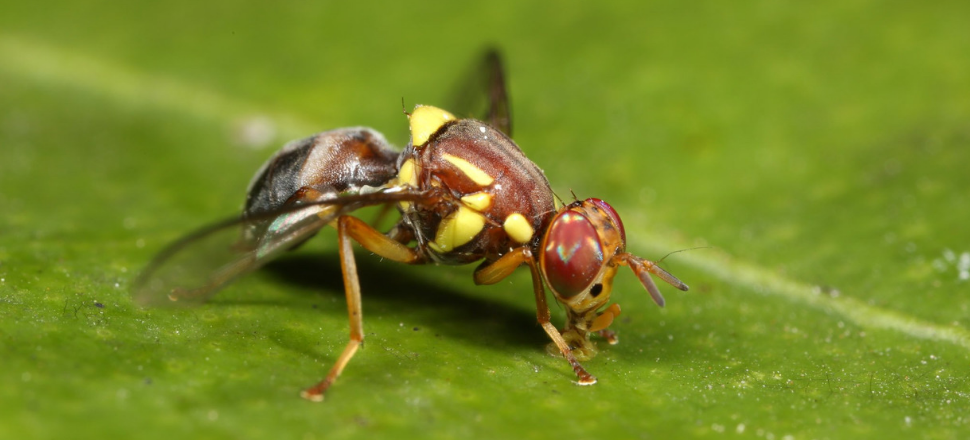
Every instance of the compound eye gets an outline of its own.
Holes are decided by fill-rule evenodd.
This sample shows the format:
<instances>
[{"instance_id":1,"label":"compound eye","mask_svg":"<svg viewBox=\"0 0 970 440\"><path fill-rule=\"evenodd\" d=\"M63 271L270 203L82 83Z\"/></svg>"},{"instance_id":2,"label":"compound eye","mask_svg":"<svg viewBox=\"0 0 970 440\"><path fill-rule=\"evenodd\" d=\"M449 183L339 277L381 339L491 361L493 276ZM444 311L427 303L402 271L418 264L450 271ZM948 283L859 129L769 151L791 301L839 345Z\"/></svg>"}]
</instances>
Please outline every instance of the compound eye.
<instances>
[{"instance_id":1,"label":"compound eye","mask_svg":"<svg viewBox=\"0 0 970 440\"><path fill-rule=\"evenodd\" d=\"M613 223L619 231L622 240L625 245L626 242L625 230L621 220L617 212L607 203L601 199L593 198L586 199L586 201L602 209L609 216Z\"/></svg>"},{"instance_id":2,"label":"compound eye","mask_svg":"<svg viewBox=\"0 0 970 440\"><path fill-rule=\"evenodd\" d=\"M570 298L585 290L594 280L604 264L604 254L596 230L586 217L574 211L566 211L559 214L552 222L544 240L542 268L551 287L561 298Z\"/></svg>"}]
</instances>

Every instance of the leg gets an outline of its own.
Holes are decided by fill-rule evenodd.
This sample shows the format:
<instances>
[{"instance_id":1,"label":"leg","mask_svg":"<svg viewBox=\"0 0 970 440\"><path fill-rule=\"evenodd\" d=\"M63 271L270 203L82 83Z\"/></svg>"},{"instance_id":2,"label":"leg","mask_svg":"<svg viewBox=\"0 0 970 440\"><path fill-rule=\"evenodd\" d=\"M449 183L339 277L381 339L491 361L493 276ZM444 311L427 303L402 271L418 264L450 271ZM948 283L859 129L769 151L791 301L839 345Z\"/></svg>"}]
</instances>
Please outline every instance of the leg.
<instances>
[{"instance_id":1,"label":"leg","mask_svg":"<svg viewBox=\"0 0 970 440\"><path fill-rule=\"evenodd\" d=\"M596 378L589 374L579 363L561 334L551 323L549 310L546 300L542 279L531 252L527 247L520 247L506 254L490 264L481 266L475 271L474 277L476 284L494 284L509 275L519 266L524 263L528 265L531 271L537 308L537 320L544 330L572 367L578 378L577 385L591 385L596 383Z\"/></svg>"},{"instance_id":2,"label":"leg","mask_svg":"<svg viewBox=\"0 0 970 440\"><path fill-rule=\"evenodd\" d=\"M611 345L615 345L619 342L615 332L609 329L605 329L597 332L598 335L603 338Z\"/></svg>"},{"instance_id":3,"label":"leg","mask_svg":"<svg viewBox=\"0 0 970 440\"><path fill-rule=\"evenodd\" d=\"M611 345L615 345L619 342L615 332L608 329L616 317L620 315L620 309L619 304L614 303L593 320L592 324L589 329L590 332L594 332L605 339Z\"/></svg>"},{"instance_id":4,"label":"leg","mask_svg":"<svg viewBox=\"0 0 970 440\"><path fill-rule=\"evenodd\" d=\"M385 236L359 219L348 216L341 216L337 221L339 253L343 275L350 323L350 340L332 368L324 379L314 386L302 392L301 396L312 401L322 401L326 391L337 378L363 342L362 314L360 288L351 240L355 240L365 248L386 258L406 263L420 263L420 255L413 250Z\"/></svg>"}]
</instances>

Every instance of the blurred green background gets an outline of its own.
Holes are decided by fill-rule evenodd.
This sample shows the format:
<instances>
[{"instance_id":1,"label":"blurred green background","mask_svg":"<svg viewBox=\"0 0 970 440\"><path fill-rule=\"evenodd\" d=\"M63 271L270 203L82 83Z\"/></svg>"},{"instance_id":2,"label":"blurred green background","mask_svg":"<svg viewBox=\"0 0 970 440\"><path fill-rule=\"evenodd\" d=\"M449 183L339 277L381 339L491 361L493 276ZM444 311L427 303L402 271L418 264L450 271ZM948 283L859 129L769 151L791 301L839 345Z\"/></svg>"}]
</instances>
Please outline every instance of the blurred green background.
<instances>
[{"instance_id":1,"label":"blurred green background","mask_svg":"<svg viewBox=\"0 0 970 440\"><path fill-rule=\"evenodd\" d=\"M623 8L608 2L492 2L479 4L391 2L4 2L0 14L0 438L330 438L374 436L402 438L608 438L741 437L773 439L846 438L958 438L970 436L970 313L970 196L970 36L965 29L970 3L881 1L781 2L648 2ZM621 340L584 365L601 380L594 387L578 387L565 361L546 355L526 270L497 286L474 287L470 268L407 267L360 254L367 342L321 405L300 400L297 393L323 376L347 340L347 321L332 233L231 286L208 305L186 310L138 309L127 295L132 277L163 245L188 231L238 211L251 175L282 142L329 128L359 125L374 127L400 146L408 140L400 102L444 105L488 44L501 48L506 58L517 143L546 173L558 193L606 198L623 215L632 252L653 260L680 249L709 246L667 257L664 266L693 287L685 294L663 286L668 306L658 310L630 273L620 272L613 295L624 311L613 327Z\"/></svg>"}]
</instances>

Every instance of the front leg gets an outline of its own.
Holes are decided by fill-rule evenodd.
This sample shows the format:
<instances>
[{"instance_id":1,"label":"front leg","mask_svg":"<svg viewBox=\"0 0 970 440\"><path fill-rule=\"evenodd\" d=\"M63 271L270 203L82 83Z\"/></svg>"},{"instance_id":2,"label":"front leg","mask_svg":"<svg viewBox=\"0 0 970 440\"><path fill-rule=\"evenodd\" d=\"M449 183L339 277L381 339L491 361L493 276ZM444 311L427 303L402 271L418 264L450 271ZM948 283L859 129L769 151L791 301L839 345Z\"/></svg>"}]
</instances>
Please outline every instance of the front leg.
<instances>
[{"instance_id":1,"label":"front leg","mask_svg":"<svg viewBox=\"0 0 970 440\"><path fill-rule=\"evenodd\" d=\"M414 264L422 262L421 255L414 250L386 236L359 219L351 216L341 216L337 220L339 254L343 276L350 324L350 340L340 356L325 378L314 386L302 392L301 396L312 401L322 401L325 392L337 378L363 342L362 312L359 280L351 240L357 241L366 249L386 258L403 263Z\"/></svg>"},{"instance_id":2,"label":"front leg","mask_svg":"<svg viewBox=\"0 0 970 440\"><path fill-rule=\"evenodd\" d=\"M508 276L520 265L527 264L532 274L533 286L537 308L537 319L539 323L572 367L578 378L577 385L591 385L596 383L596 378L588 373L577 360L569 346L561 334L550 322L550 314L545 295L542 279L531 250L525 246L510 251L494 262L484 264L475 270L474 277L476 284L494 284Z\"/></svg>"}]
</instances>

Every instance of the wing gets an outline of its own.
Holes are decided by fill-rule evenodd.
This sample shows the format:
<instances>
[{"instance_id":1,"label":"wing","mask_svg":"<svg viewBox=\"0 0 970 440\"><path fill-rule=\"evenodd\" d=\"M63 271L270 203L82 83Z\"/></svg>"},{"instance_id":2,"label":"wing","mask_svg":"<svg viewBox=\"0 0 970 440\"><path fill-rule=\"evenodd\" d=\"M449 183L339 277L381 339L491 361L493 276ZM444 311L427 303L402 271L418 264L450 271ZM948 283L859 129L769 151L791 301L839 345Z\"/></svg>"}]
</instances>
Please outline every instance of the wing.
<instances>
[{"instance_id":1,"label":"wing","mask_svg":"<svg viewBox=\"0 0 970 440\"><path fill-rule=\"evenodd\" d=\"M202 302L235 279L256 269L308 239L338 217L362 207L396 202L420 200L427 195L412 189L395 187L367 194L342 195L296 206L289 206L277 211L254 217L229 219L200 229L171 244L157 255L134 281L132 294L136 302L143 306L155 305L190 304ZM249 239L246 232L255 228L261 231L258 237Z\"/></svg>"},{"instance_id":2,"label":"wing","mask_svg":"<svg viewBox=\"0 0 970 440\"><path fill-rule=\"evenodd\" d=\"M476 64L454 95L456 99L451 109L460 117L466 117L470 116L480 119L511 137L511 116L502 58L499 52L495 49L487 49L481 62Z\"/></svg>"}]
</instances>

